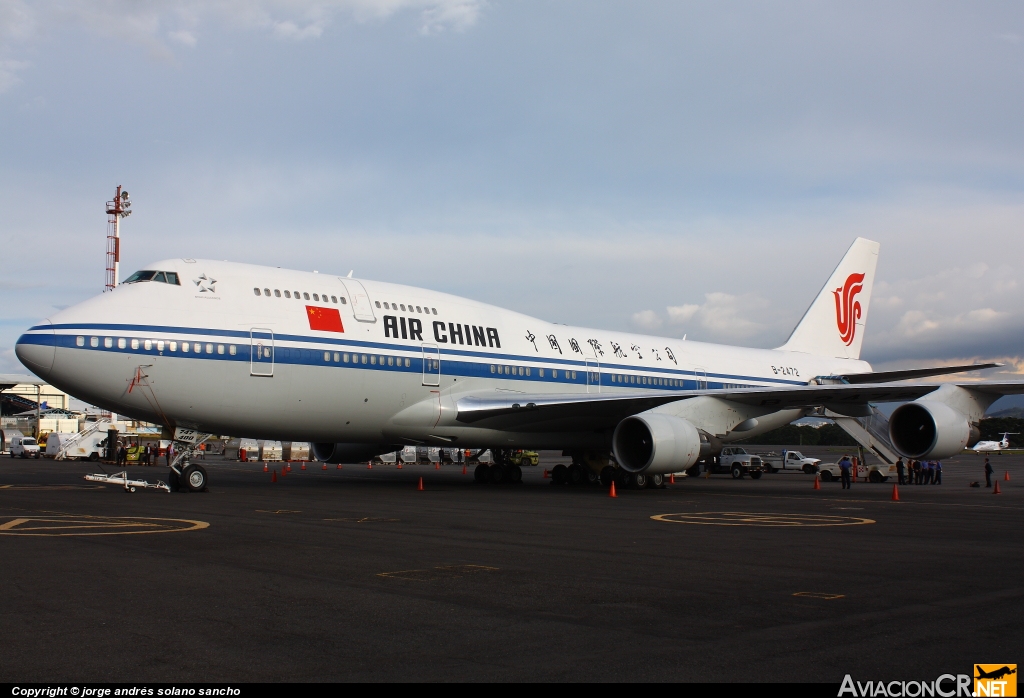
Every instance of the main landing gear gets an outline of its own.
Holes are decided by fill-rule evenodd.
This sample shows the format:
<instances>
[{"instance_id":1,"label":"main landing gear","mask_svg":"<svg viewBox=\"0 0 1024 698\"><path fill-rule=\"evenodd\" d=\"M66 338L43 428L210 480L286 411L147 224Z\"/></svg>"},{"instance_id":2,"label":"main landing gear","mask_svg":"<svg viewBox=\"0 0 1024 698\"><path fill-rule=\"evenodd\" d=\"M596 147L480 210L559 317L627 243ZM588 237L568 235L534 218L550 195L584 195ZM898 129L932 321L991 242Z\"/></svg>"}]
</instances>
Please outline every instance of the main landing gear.
<instances>
[{"instance_id":1,"label":"main landing gear","mask_svg":"<svg viewBox=\"0 0 1024 698\"><path fill-rule=\"evenodd\" d=\"M474 473L474 478L477 483L486 484L519 484L522 480L522 470L520 466L512 463L510 459L510 451L503 449L490 449L495 462L489 465L482 463L476 466Z\"/></svg>"},{"instance_id":2,"label":"main landing gear","mask_svg":"<svg viewBox=\"0 0 1024 698\"><path fill-rule=\"evenodd\" d=\"M665 478L660 474L654 475L629 473L614 465L610 458L605 454L585 452L565 452L574 459L570 465L558 464L551 470L551 480L553 485L581 486L598 485L606 489L614 482L618 489L660 488L664 486Z\"/></svg>"}]
</instances>

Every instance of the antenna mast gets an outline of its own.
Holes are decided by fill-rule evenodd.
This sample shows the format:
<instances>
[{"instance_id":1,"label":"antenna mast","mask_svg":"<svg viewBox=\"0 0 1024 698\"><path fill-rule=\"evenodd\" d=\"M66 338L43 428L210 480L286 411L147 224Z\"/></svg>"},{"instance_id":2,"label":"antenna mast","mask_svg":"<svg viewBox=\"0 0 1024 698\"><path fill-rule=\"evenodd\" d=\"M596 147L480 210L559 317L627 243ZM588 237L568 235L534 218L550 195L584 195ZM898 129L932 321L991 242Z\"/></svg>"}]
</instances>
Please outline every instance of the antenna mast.
<instances>
[{"instance_id":1,"label":"antenna mast","mask_svg":"<svg viewBox=\"0 0 1024 698\"><path fill-rule=\"evenodd\" d=\"M122 186L118 184L113 201L106 202L106 210L108 214L105 291L113 290L119 282L119 265L120 249L119 227L120 219L128 217L131 213L131 202L127 191L122 191Z\"/></svg>"}]
</instances>

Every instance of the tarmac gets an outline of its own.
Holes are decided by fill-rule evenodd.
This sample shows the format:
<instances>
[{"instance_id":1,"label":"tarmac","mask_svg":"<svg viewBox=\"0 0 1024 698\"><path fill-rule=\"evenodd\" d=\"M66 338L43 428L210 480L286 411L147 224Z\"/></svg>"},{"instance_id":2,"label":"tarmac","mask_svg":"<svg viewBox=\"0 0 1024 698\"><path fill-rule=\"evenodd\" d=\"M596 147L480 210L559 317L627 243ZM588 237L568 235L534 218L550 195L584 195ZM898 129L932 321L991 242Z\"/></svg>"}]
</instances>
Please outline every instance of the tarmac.
<instances>
[{"instance_id":1,"label":"tarmac","mask_svg":"<svg viewBox=\"0 0 1024 698\"><path fill-rule=\"evenodd\" d=\"M553 486L542 471L563 459L547 451L519 485L479 485L458 466L377 466L309 464L273 481L261 464L208 460L210 492L171 494L87 483L82 475L100 470L95 463L0 459L0 555L3 584L1 682L494 681L782 681L839 683L847 673L861 681L932 680L944 673L972 673L972 663L1018 662L1024 642L1024 455L991 455L1001 494L985 488L980 456L964 455L944 462L944 485L899 487L900 502L892 501L893 483L857 483L848 492L831 482L814 491L812 475L779 472L754 480L716 476L682 479L661 490L622 491L613 500L604 488ZM130 467L132 477L166 480L166 467Z\"/></svg>"}]
</instances>

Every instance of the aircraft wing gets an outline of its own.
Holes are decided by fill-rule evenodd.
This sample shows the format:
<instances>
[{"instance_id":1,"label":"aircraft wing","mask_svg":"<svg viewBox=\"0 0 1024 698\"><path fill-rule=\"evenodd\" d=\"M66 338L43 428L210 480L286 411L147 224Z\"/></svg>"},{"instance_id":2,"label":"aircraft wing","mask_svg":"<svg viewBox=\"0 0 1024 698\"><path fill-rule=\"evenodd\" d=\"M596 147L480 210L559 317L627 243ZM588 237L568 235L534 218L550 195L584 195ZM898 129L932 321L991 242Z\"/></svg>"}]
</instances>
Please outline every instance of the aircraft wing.
<instances>
[{"instance_id":1,"label":"aircraft wing","mask_svg":"<svg viewBox=\"0 0 1024 698\"><path fill-rule=\"evenodd\" d=\"M914 400L936 390L939 384L852 384L804 386L682 391L665 394L638 393L537 394L496 391L477 392L456 398L457 418L458 422L496 429L563 429L576 425L591 429L613 427L624 418L668 403L706 395L742 404L775 410L827 406L834 411L844 413L844 409L855 410L873 402L892 402ZM1017 384L998 384L1002 386L1016 386L1018 392L1024 392L1024 382ZM985 384L971 384L964 385L974 390Z\"/></svg>"},{"instance_id":2,"label":"aircraft wing","mask_svg":"<svg viewBox=\"0 0 1024 698\"><path fill-rule=\"evenodd\" d=\"M851 384L876 383L882 383L923 378L933 376L981 370L1002 366L1002 364L993 363L937 367L881 372L872 372L857 374L845 374L839 377Z\"/></svg>"}]
</instances>

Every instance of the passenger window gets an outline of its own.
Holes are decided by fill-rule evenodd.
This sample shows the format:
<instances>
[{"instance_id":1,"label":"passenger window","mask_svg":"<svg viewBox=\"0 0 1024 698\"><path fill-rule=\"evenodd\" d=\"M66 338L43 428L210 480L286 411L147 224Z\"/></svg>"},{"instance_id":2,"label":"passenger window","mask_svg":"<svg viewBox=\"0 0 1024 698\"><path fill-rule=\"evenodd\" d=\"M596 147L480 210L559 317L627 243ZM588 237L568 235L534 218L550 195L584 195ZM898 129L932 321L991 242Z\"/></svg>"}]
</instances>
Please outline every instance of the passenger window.
<instances>
[{"instance_id":1,"label":"passenger window","mask_svg":"<svg viewBox=\"0 0 1024 698\"><path fill-rule=\"evenodd\" d=\"M278 289L274 289L274 296L280 298L281 296L281 291Z\"/></svg>"},{"instance_id":2,"label":"passenger window","mask_svg":"<svg viewBox=\"0 0 1024 698\"><path fill-rule=\"evenodd\" d=\"M296 299L300 299L301 297L301 296L300 292L296 291L294 292L293 293L293 297Z\"/></svg>"},{"instance_id":3,"label":"passenger window","mask_svg":"<svg viewBox=\"0 0 1024 698\"><path fill-rule=\"evenodd\" d=\"M331 298L332 303L337 303L337 300L336 296L332 295Z\"/></svg>"},{"instance_id":4,"label":"passenger window","mask_svg":"<svg viewBox=\"0 0 1024 698\"><path fill-rule=\"evenodd\" d=\"M268 297L270 297L271 293L269 288L265 288L267 289L264 289L264 295Z\"/></svg>"},{"instance_id":5,"label":"passenger window","mask_svg":"<svg viewBox=\"0 0 1024 698\"><path fill-rule=\"evenodd\" d=\"M572 380L576 380L577 378L577 373L576 371L572 371Z\"/></svg>"},{"instance_id":6,"label":"passenger window","mask_svg":"<svg viewBox=\"0 0 1024 698\"><path fill-rule=\"evenodd\" d=\"M437 311L436 308L431 308L433 315L437 315Z\"/></svg>"},{"instance_id":7,"label":"passenger window","mask_svg":"<svg viewBox=\"0 0 1024 698\"><path fill-rule=\"evenodd\" d=\"M367 355L360 355L360 362L361 364L365 364L369 361Z\"/></svg>"},{"instance_id":8,"label":"passenger window","mask_svg":"<svg viewBox=\"0 0 1024 698\"><path fill-rule=\"evenodd\" d=\"M381 304L379 301L375 301L375 305L377 308L381 308Z\"/></svg>"},{"instance_id":9,"label":"passenger window","mask_svg":"<svg viewBox=\"0 0 1024 698\"><path fill-rule=\"evenodd\" d=\"M411 365L411 360L410 358L406 358L405 357L404 362L405 367L410 367Z\"/></svg>"},{"instance_id":10,"label":"passenger window","mask_svg":"<svg viewBox=\"0 0 1024 698\"><path fill-rule=\"evenodd\" d=\"M291 298L291 294L290 291L286 290L284 292L284 297L287 298Z\"/></svg>"},{"instance_id":11,"label":"passenger window","mask_svg":"<svg viewBox=\"0 0 1024 698\"><path fill-rule=\"evenodd\" d=\"M421 313L422 312L420 306L416 306L416 311L417 313Z\"/></svg>"},{"instance_id":12,"label":"passenger window","mask_svg":"<svg viewBox=\"0 0 1024 698\"><path fill-rule=\"evenodd\" d=\"M164 340L160 340L156 342L157 350L157 351L162 352L164 351Z\"/></svg>"},{"instance_id":13,"label":"passenger window","mask_svg":"<svg viewBox=\"0 0 1024 698\"><path fill-rule=\"evenodd\" d=\"M144 350L148 350L147 351L152 349L152 344L151 340L146 339L148 340L144 340Z\"/></svg>"},{"instance_id":14,"label":"passenger window","mask_svg":"<svg viewBox=\"0 0 1024 698\"><path fill-rule=\"evenodd\" d=\"M541 368L539 370L539 377L543 378L544 376L545 378L545 369Z\"/></svg>"},{"instance_id":15,"label":"passenger window","mask_svg":"<svg viewBox=\"0 0 1024 698\"><path fill-rule=\"evenodd\" d=\"M305 292L303 293L303 297L305 300L309 300L310 298L309 293Z\"/></svg>"},{"instance_id":16,"label":"passenger window","mask_svg":"<svg viewBox=\"0 0 1024 698\"><path fill-rule=\"evenodd\" d=\"M99 346L99 342L98 337L91 337L90 340L90 346L93 347L97 347Z\"/></svg>"},{"instance_id":17,"label":"passenger window","mask_svg":"<svg viewBox=\"0 0 1024 698\"><path fill-rule=\"evenodd\" d=\"M348 353L344 353L343 356L343 362L345 363L349 363L350 356Z\"/></svg>"},{"instance_id":18,"label":"passenger window","mask_svg":"<svg viewBox=\"0 0 1024 698\"><path fill-rule=\"evenodd\" d=\"M383 305L384 309L390 309L389 303L388 302L384 302Z\"/></svg>"},{"instance_id":19,"label":"passenger window","mask_svg":"<svg viewBox=\"0 0 1024 698\"><path fill-rule=\"evenodd\" d=\"M376 355L370 355L370 361L371 365L375 365L376 363L376 359L377 359Z\"/></svg>"},{"instance_id":20,"label":"passenger window","mask_svg":"<svg viewBox=\"0 0 1024 698\"><path fill-rule=\"evenodd\" d=\"M347 301L345 297L344 296L340 297L341 304L347 304Z\"/></svg>"},{"instance_id":21,"label":"passenger window","mask_svg":"<svg viewBox=\"0 0 1024 698\"><path fill-rule=\"evenodd\" d=\"M119 338L118 341L118 348L121 349L125 349L126 347L126 340L123 338Z\"/></svg>"},{"instance_id":22,"label":"passenger window","mask_svg":"<svg viewBox=\"0 0 1024 698\"><path fill-rule=\"evenodd\" d=\"M183 342L182 345L182 352L184 353L188 353L190 349L190 345L189 342Z\"/></svg>"},{"instance_id":23,"label":"passenger window","mask_svg":"<svg viewBox=\"0 0 1024 698\"><path fill-rule=\"evenodd\" d=\"M323 353L324 361L326 362L330 362L331 358L330 352L325 352Z\"/></svg>"},{"instance_id":24,"label":"passenger window","mask_svg":"<svg viewBox=\"0 0 1024 698\"><path fill-rule=\"evenodd\" d=\"M400 307L402 311L406 311L404 310L406 309L404 304L400 304Z\"/></svg>"},{"instance_id":25,"label":"passenger window","mask_svg":"<svg viewBox=\"0 0 1024 698\"><path fill-rule=\"evenodd\" d=\"M558 372L556 369L552 369L552 377L553 379L557 379L558 377Z\"/></svg>"},{"instance_id":26,"label":"passenger window","mask_svg":"<svg viewBox=\"0 0 1024 698\"><path fill-rule=\"evenodd\" d=\"M212 354L213 352L213 344L211 343L207 343L206 346L206 353L208 354Z\"/></svg>"},{"instance_id":27,"label":"passenger window","mask_svg":"<svg viewBox=\"0 0 1024 698\"><path fill-rule=\"evenodd\" d=\"M76 338L76 346L83 347L85 346L85 340L84 336L79 336L77 337Z\"/></svg>"},{"instance_id":28,"label":"passenger window","mask_svg":"<svg viewBox=\"0 0 1024 698\"><path fill-rule=\"evenodd\" d=\"M231 356L235 356L237 352L237 350L236 345L230 345L229 348L229 353Z\"/></svg>"},{"instance_id":29,"label":"passenger window","mask_svg":"<svg viewBox=\"0 0 1024 698\"><path fill-rule=\"evenodd\" d=\"M314 293L313 294L313 300L315 301L319 301L319 297L318 294Z\"/></svg>"},{"instance_id":30,"label":"passenger window","mask_svg":"<svg viewBox=\"0 0 1024 698\"><path fill-rule=\"evenodd\" d=\"M221 344L217 344L217 354L222 356L225 352L225 346Z\"/></svg>"},{"instance_id":31,"label":"passenger window","mask_svg":"<svg viewBox=\"0 0 1024 698\"><path fill-rule=\"evenodd\" d=\"M388 365L390 366L394 365L394 357L390 356L388 358Z\"/></svg>"},{"instance_id":32,"label":"passenger window","mask_svg":"<svg viewBox=\"0 0 1024 698\"><path fill-rule=\"evenodd\" d=\"M496 373L496 369L494 365L490 365L490 373L492 374Z\"/></svg>"}]
</instances>

